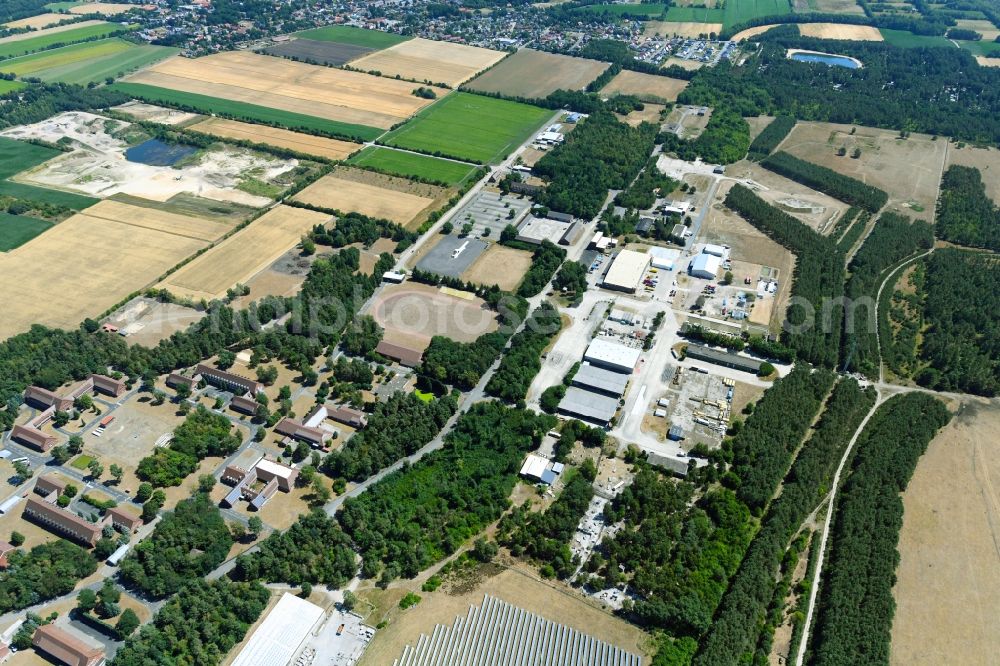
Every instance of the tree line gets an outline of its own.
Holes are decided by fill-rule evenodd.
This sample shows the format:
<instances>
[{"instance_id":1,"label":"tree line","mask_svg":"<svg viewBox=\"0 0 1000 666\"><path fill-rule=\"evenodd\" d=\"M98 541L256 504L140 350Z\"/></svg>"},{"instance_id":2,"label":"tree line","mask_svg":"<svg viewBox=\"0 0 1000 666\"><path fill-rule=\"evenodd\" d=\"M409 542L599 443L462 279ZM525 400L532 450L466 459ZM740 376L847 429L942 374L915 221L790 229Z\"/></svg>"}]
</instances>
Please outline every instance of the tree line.
<instances>
[{"instance_id":1,"label":"tree line","mask_svg":"<svg viewBox=\"0 0 1000 666\"><path fill-rule=\"evenodd\" d=\"M938 237L946 241L966 246L996 250L1000 249L1000 209L986 194L980 171L975 168L956 165L952 165L943 174L937 206L935 231Z\"/></svg>"},{"instance_id":2,"label":"tree line","mask_svg":"<svg viewBox=\"0 0 1000 666\"><path fill-rule=\"evenodd\" d=\"M855 205L874 213L881 209L888 202L888 195L884 191L855 179L841 174L833 170L798 158L784 152L777 152L762 160L761 165L772 171L851 205Z\"/></svg>"},{"instance_id":3,"label":"tree line","mask_svg":"<svg viewBox=\"0 0 1000 666\"><path fill-rule=\"evenodd\" d=\"M704 131L694 140L686 140L671 132L660 133L657 140L661 142L664 150L684 160L693 161L700 157L703 161L714 164L729 164L739 161L746 156L751 143L749 124L738 112L721 104L713 110Z\"/></svg>"},{"instance_id":4,"label":"tree line","mask_svg":"<svg viewBox=\"0 0 1000 666\"><path fill-rule=\"evenodd\" d=\"M796 123L796 119L789 115L779 115L767 125L761 133L750 143L748 158L754 161L759 161L770 155L792 130Z\"/></svg>"},{"instance_id":5,"label":"tree line","mask_svg":"<svg viewBox=\"0 0 1000 666\"><path fill-rule=\"evenodd\" d=\"M523 298L530 298L540 293L550 281L566 256L566 251L544 238L542 243L534 249L531 264L517 289L517 295Z\"/></svg>"},{"instance_id":6,"label":"tree line","mask_svg":"<svg viewBox=\"0 0 1000 666\"><path fill-rule=\"evenodd\" d=\"M225 457L233 453L240 447L241 439L233 433L233 424L223 415L209 411L204 405L200 405L187 415L184 422L174 430L172 438L167 446L156 448L152 455L143 458L138 462L136 474L141 480L151 482L154 487L179 486L185 478L196 470L200 461L208 457Z\"/></svg>"},{"instance_id":7,"label":"tree line","mask_svg":"<svg viewBox=\"0 0 1000 666\"><path fill-rule=\"evenodd\" d=\"M562 326L560 314L547 300L534 311L526 322L525 327L511 339L509 350L503 357L498 368L485 387L486 393L511 403L515 403L524 399L535 376L541 368L540 354L554 336L558 334Z\"/></svg>"}]
</instances>

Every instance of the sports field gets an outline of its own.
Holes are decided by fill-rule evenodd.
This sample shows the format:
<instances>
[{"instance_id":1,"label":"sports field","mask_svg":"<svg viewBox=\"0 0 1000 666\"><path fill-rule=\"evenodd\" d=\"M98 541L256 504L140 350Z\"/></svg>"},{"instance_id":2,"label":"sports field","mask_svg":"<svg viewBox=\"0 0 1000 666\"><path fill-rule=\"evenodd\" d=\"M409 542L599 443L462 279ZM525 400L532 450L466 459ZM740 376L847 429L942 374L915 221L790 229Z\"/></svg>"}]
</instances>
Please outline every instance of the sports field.
<instances>
[{"instance_id":1,"label":"sports field","mask_svg":"<svg viewBox=\"0 0 1000 666\"><path fill-rule=\"evenodd\" d=\"M228 226L202 219L196 219L110 201L103 201L84 212L75 215L18 248L0 256L0 283L17 286L6 291L4 299L4 317L0 319L0 339L24 331L34 323L74 329L85 317L96 316L131 292L145 287L170 268L216 239Z\"/></svg>"},{"instance_id":2,"label":"sports field","mask_svg":"<svg viewBox=\"0 0 1000 666\"><path fill-rule=\"evenodd\" d=\"M157 286L168 290L178 296L210 300L223 297L228 289L239 283L245 284L252 277L269 266L281 256L296 245L304 234L318 224L324 224L330 220L328 215L294 207L278 206L204 253L169 276Z\"/></svg>"},{"instance_id":3,"label":"sports field","mask_svg":"<svg viewBox=\"0 0 1000 666\"><path fill-rule=\"evenodd\" d=\"M375 218L386 219L405 226L434 203L434 199L404 192L397 192L375 185L339 177L336 171L323 177L303 190L294 197L295 200L321 208L340 211L344 213L355 212Z\"/></svg>"},{"instance_id":4,"label":"sports field","mask_svg":"<svg viewBox=\"0 0 1000 666\"><path fill-rule=\"evenodd\" d=\"M359 46L375 49L387 48L411 39L410 37L349 26L326 26L296 33L295 36L304 39L334 42Z\"/></svg>"},{"instance_id":5,"label":"sports field","mask_svg":"<svg viewBox=\"0 0 1000 666\"><path fill-rule=\"evenodd\" d=\"M20 34L0 39L0 58L11 57L37 51L51 47L56 44L70 44L98 37L109 36L129 30L125 26L101 21L87 21L80 23L50 28L39 31Z\"/></svg>"},{"instance_id":6,"label":"sports field","mask_svg":"<svg viewBox=\"0 0 1000 666\"><path fill-rule=\"evenodd\" d=\"M55 157L62 155L60 151L31 143L0 137L0 195L7 195L33 201L65 206L77 211L97 203L97 199L80 195L11 182L7 179L16 174L33 168Z\"/></svg>"},{"instance_id":7,"label":"sports field","mask_svg":"<svg viewBox=\"0 0 1000 666\"><path fill-rule=\"evenodd\" d=\"M154 63L177 53L178 49L154 46L139 46L118 38L112 38L47 50L13 59L0 62L0 70L23 76L35 76L46 82L60 82L84 85L91 82L102 82L108 77L114 77Z\"/></svg>"},{"instance_id":8,"label":"sports field","mask_svg":"<svg viewBox=\"0 0 1000 666\"><path fill-rule=\"evenodd\" d=\"M502 160L553 115L552 111L534 106L462 92L456 92L446 97L423 112L408 123L387 135L384 140L386 144L433 154L437 154L484 163Z\"/></svg>"},{"instance_id":9,"label":"sports field","mask_svg":"<svg viewBox=\"0 0 1000 666\"><path fill-rule=\"evenodd\" d=\"M460 183L472 173L475 167L471 165L380 147L368 147L349 160L350 164L369 167L382 171L405 177L413 176L454 185Z\"/></svg>"},{"instance_id":10,"label":"sports field","mask_svg":"<svg viewBox=\"0 0 1000 666\"><path fill-rule=\"evenodd\" d=\"M210 118L189 126L186 129L220 137L248 141L296 151L304 154L318 156L336 160L344 159L361 148L360 144L295 132L288 130L244 123L237 121L220 118Z\"/></svg>"},{"instance_id":11,"label":"sports field","mask_svg":"<svg viewBox=\"0 0 1000 666\"><path fill-rule=\"evenodd\" d=\"M384 76L397 76L416 81L446 84L454 88L469 79L479 72L504 58L507 53L472 46L416 38L352 61L351 67L365 71L378 71Z\"/></svg>"},{"instance_id":12,"label":"sports field","mask_svg":"<svg viewBox=\"0 0 1000 666\"><path fill-rule=\"evenodd\" d=\"M194 59L177 57L169 59L128 78L127 82L154 86L305 115L350 125L387 129L411 116L431 102L412 94L413 83L361 73L307 64L241 51L232 51Z\"/></svg>"},{"instance_id":13,"label":"sports field","mask_svg":"<svg viewBox=\"0 0 1000 666\"><path fill-rule=\"evenodd\" d=\"M614 94L633 95L646 102L674 102L687 85L687 81L652 75L626 70L622 70L600 91L606 95Z\"/></svg>"},{"instance_id":14,"label":"sports field","mask_svg":"<svg viewBox=\"0 0 1000 666\"><path fill-rule=\"evenodd\" d=\"M582 90L608 68L609 63L528 49L521 49L467 84L466 88L475 92L485 92L500 93L507 96L532 99L545 97L557 90Z\"/></svg>"},{"instance_id":15,"label":"sports field","mask_svg":"<svg viewBox=\"0 0 1000 666\"><path fill-rule=\"evenodd\" d=\"M24 216L14 215L4 212L0 212L0 252L6 252L18 247L50 228L52 224L46 221Z\"/></svg>"}]
</instances>

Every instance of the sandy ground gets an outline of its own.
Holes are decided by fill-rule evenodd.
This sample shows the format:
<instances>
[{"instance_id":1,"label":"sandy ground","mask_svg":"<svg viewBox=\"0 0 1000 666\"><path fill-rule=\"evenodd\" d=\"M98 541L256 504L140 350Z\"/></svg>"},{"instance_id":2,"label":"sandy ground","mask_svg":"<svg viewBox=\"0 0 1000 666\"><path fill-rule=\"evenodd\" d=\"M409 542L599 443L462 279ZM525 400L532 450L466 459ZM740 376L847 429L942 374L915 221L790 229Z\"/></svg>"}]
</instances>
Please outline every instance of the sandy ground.
<instances>
[{"instance_id":1,"label":"sandy ground","mask_svg":"<svg viewBox=\"0 0 1000 666\"><path fill-rule=\"evenodd\" d=\"M412 115L432 101L412 95L413 83L332 68L317 66L241 51L231 51L195 59L171 58L126 79L130 82L147 84L254 104L327 119L387 129Z\"/></svg>"},{"instance_id":2,"label":"sandy ground","mask_svg":"<svg viewBox=\"0 0 1000 666\"><path fill-rule=\"evenodd\" d=\"M415 38L350 62L353 68L365 71L378 71L384 76L400 76L412 80L446 84L452 87L456 87L482 70L501 60L507 53L472 46Z\"/></svg>"},{"instance_id":3,"label":"sandy ground","mask_svg":"<svg viewBox=\"0 0 1000 666\"><path fill-rule=\"evenodd\" d=\"M945 139L934 141L929 135L912 134L906 140L898 138L898 132L858 126L854 134L849 134L854 126L800 121L781 145L781 150L885 190L889 195L889 209L917 219L932 221L948 145ZM858 160L849 157L856 146L863 152ZM846 148L848 154L840 158L835 152L842 146Z\"/></svg>"},{"instance_id":4,"label":"sandy ground","mask_svg":"<svg viewBox=\"0 0 1000 666\"><path fill-rule=\"evenodd\" d=\"M805 23L798 25L801 36L823 39L861 41L883 41L883 37L877 28L870 26L824 23Z\"/></svg>"},{"instance_id":5,"label":"sandy ground","mask_svg":"<svg viewBox=\"0 0 1000 666\"><path fill-rule=\"evenodd\" d=\"M126 114L135 120L155 122L161 124L175 126L199 118L199 114L181 111L134 100L112 108L112 109Z\"/></svg>"},{"instance_id":6,"label":"sandy ground","mask_svg":"<svg viewBox=\"0 0 1000 666\"><path fill-rule=\"evenodd\" d=\"M617 93L637 96L641 99L646 100L672 102L676 100L678 95L686 88L688 82L681 80L635 72L628 70L622 70L600 91L605 94Z\"/></svg>"},{"instance_id":7,"label":"sandy ground","mask_svg":"<svg viewBox=\"0 0 1000 666\"><path fill-rule=\"evenodd\" d=\"M756 26L736 33L731 39L733 41L741 41L763 33L776 26L778 24L768 24L770 25Z\"/></svg>"},{"instance_id":8,"label":"sandy ground","mask_svg":"<svg viewBox=\"0 0 1000 666\"><path fill-rule=\"evenodd\" d=\"M407 644L416 643L422 633L432 633L436 624L452 624L458 616L465 616L472 605L480 605L486 593L524 609L568 626L637 654L647 654L648 637L638 628L589 603L580 595L557 583L545 582L521 569L501 569L494 567L495 575L482 578L478 585L451 593L443 587L432 593L416 591L424 598L418 605L404 612L395 607L389 614L390 625L377 633L358 666L384 666L400 655ZM406 590L402 588L391 588L385 592L373 590L371 596L393 599L402 597ZM381 618L373 617L368 621L374 624Z\"/></svg>"},{"instance_id":9,"label":"sandy ground","mask_svg":"<svg viewBox=\"0 0 1000 666\"><path fill-rule=\"evenodd\" d=\"M969 398L953 421L932 441L904 495L904 523L900 535L900 561L894 595L897 605L892 632L892 665L952 664L996 664L1000 649L1000 519L1000 498L995 487L1000 481L1000 406Z\"/></svg>"},{"instance_id":10,"label":"sandy ground","mask_svg":"<svg viewBox=\"0 0 1000 666\"><path fill-rule=\"evenodd\" d=\"M295 200L319 207L345 212L357 212L374 218L387 219L405 226L422 211L434 203L433 199L400 192L395 192L371 185L342 179L335 174L328 174L303 190L295 196Z\"/></svg>"},{"instance_id":11,"label":"sandy ground","mask_svg":"<svg viewBox=\"0 0 1000 666\"><path fill-rule=\"evenodd\" d=\"M644 103L644 108L640 111L633 111L624 116L616 114L619 119L631 126L635 127L639 125L643 122L648 122L660 126L661 112L667 107L664 105L648 103Z\"/></svg>"},{"instance_id":12,"label":"sandy ground","mask_svg":"<svg viewBox=\"0 0 1000 666\"><path fill-rule=\"evenodd\" d=\"M722 23L678 22L648 21L644 23L643 37L650 37L658 35L663 36L675 35L680 37L697 38L702 35L717 34L721 32L723 27Z\"/></svg>"},{"instance_id":13,"label":"sandy ground","mask_svg":"<svg viewBox=\"0 0 1000 666\"><path fill-rule=\"evenodd\" d=\"M328 215L308 210L286 206L277 206L245 227L166 278L158 287L167 289L176 295L197 299L204 298L210 300L223 297L228 289L238 283L246 283L252 277L266 268L299 242L303 234L318 224L326 224L330 219Z\"/></svg>"},{"instance_id":14,"label":"sandy ground","mask_svg":"<svg viewBox=\"0 0 1000 666\"><path fill-rule=\"evenodd\" d=\"M464 299L442 293L439 288L412 282L399 285L392 285L383 289L368 311L385 329L384 340L418 349L427 348L433 335L443 335L460 342L471 342L483 333L496 330L498 326L493 312L486 307L485 302L478 298Z\"/></svg>"},{"instance_id":15,"label":"sandy ground","mask_svg":"<svg viewBox=\"0 0 1000 666\"><path fill-rule=\"evenodd\" d=\"M71 24L56 26L51 28L12 35L0 39L0 43L8 43L26 40L46 35L54 34L70 30L75 30L82 27L103 24L103 21L95 20L89 20Z\"/></svg>"},{"instance_id":16,"label":"sandy ground","mask_svg":"<svg viewBox=\"0 0 1000 666\"><path fill-rule=\"evenodd\" d=\"M461 275L461 279L479 284L495 284L505 291L511 291L516 288L531 265L532 257L531 253L521 250L505 247L498 244L494 244L479 256L471 266Z\"/></svg>"},{"instance_id":17,"label":"sandy ground","mask_svg":"<svg viewBox=\"0 0 1000 666\"><path fill-rule=\"evenodd\" d=\"M775 119L773 116L758 116L756 117L749 117L745 118L750 127L752 141Z\"/></svg>"},{"instance_id":18,"label":"sandy ground","mask_svg":"<svg viewBox=\"0 0 1000 666\"><path fill-rule=\"evenodd\" d=\"M1000 203L1000 150L995 149L966 147L958 149L954 146L949 146L947 160L949 166L955 164L977 168L980 172L987 195L996 202Z\"/></svg>"},{"instance_id":19,"label":"sandy ground","mask_svg":"<svg viewBox=\"0 0 1000 666\"><path fill-rule=\"evenodd\" d=\"M270 199L240 191L237 187L247 174L254 172L261 181L270 182L298 165L297 160L283 160L237 148L206 151L196 161L181 167L155 166L125 160L127 143L112 132L118 132L130 126L126 123L83 112L67 112L32 125L21 126L2 131L3 136L16 139L38 139L49 142L70 138L74 150L16 176L16 181L100 197L106 197L121 193L162 202L180 193L186 193L209 199L258 207L270 204Z\"/></svg>"},{"instance_id":20,"label":"sandy ground","mask_svg":"<svg viewBox=\"0 0 1000 666\"><path fill-rule=\"evenodd\" d=\"M155 8L150 5L139 5L124 3L113 3L95 2L78 5L69 9L70 14L88 14L99 13L108 16L115 16L137 8L150 9Z\"/></svg>"},{"instance_id":21,"label":"sandy ground","mask_svg":"<svg viewBox=\"0 0 1000 666\"><path fill-rule=\"evenodd\" d=\"M523 48L467 85L468 89L475 91L496 92L528 98L539 98L547 96L558 89L571 90L581 90L608 68L608 63L570 56L527 49ZM532 76L525 76L525 72L531 72Z\"/></svg>"},{"instance_id":22,"label":"sandy ground","mask_svg":"<svg viewBox=\"0 0 1000 666\"><path fill-rule=\"evenodd\" d=\"M107 318L107 322L120 328L132 325L132 329L126 339L128 344L152 347L176 332L185 330L194 323L203 319L206 313L177 304L164 303L143 297L138 297Z\"/></svg>"},{"instance_id":23,"label":"sandy ground","mask_svg":"<svg viewBox=\"0 0 1000 666\"><path fill-rule=\"evenodd\" d=\"M207 246L213 235L222 230L217 223L114 202L105 201L75 215L13 251L0 256L0 282L18 287L9 289L4 299L4 316L0 322L0 339L25 330L35 323L74 329L85 317L98 315L128 294L148 285L183 259Z\"/></svg>"},{"instance_id":24,"label":"sandy ground","mask_svg":"<svg viewBox=\"0 0 1000 666\"><path fill-rule=\"evenodd\" d=\"M335 160L342 160L361 149L361 144L305 134L283 129L251 124L220 118L211 118L186 127L191 130L220 137L250 141Z\"/></svg>"},{"instance_id":25,"label":"sandy ground","mask_svg":"<svg viewBox=\"0 0 1000 666\"><path fill-rule=\"evenodd\" d=\"M43 14L5 23L4 22L3 26L10 29L29 28L37 30L63 21L69 18L65 14L55 13L45 13Z\"/></svg>"}]
</instances>

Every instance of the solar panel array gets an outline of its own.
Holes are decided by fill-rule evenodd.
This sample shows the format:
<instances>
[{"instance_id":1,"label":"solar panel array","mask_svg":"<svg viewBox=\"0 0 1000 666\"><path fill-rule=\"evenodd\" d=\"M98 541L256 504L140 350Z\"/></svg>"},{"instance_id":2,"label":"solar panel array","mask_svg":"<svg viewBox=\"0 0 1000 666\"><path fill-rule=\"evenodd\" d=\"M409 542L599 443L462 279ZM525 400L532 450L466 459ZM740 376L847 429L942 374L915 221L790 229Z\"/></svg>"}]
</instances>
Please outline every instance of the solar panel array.
<instances>
[{"instance_id":1,"label":"solar panel array","mask_svg":"<svg viewBox=\"0 0 1000 666\"><path fill-rule=\"evenodd\" d=\"M394 661L394 666L641 666L641 658L602 641L487 595L481 607L472 607L466 617L459 617L452 626L437 625L432 635L422 635L415 646L406 646L402 656Z\"/></svg>"}]
</instances>

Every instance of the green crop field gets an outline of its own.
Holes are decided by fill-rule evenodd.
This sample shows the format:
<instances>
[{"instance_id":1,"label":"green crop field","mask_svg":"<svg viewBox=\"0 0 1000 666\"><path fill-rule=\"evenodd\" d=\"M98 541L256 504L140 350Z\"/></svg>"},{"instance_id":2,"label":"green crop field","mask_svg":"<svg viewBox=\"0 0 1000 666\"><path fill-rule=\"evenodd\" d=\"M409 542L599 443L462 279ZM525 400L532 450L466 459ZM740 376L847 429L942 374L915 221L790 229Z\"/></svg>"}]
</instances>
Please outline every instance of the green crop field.
<instances>
[{"instance_id":1,"label":"green crop field","mask_svg":"<svg viewBox=\"0 0 1000 666\"><path fill-rule=\"evenodd\" d=\"M666 4L651 3L649 4L601 4L589 5L577 8L575 11L582 13L599 14L610 14L620 16L627 14L633 16L641 16L651 18L659 17L663 13L667 6Z\"/></svg>"},{"instance_id":2,"label":"green crop field","mask_svg":"<svg viewBox=\"0 0 1000 666\"><path fill-rule=\"evenodd\" d=\"M916 35L907 31L887 29L879 29L885 41L885 42L893 46L905 48L932 47L942 47L955 48L955 45L946 38L942 36L936 36Z\"/></svg>"},{"instance_id":3,"label":"green crop field","mask_svg":"<svg viewBox=\"0 0 1000 666\"><path fill-rule=\"evenodd\" d=\"M502 160L509 152L522 143L540 126L553 115L552 111L530 105L460 92L449 95L427 108L401 127L386 135L383 142L389 145L482 163Z\"/></svg>"},{"instance_id":4,"label":"green crop field","mask_svg":"<svg viewBox=\"0 0 1000 666\"><path fill-rule=\"evenodd\" d=\"M270 123L289 129L315 133L322 133L365 141L373 140L382 134L383 130L366 126L346 123L250 104L143 84L129 83L115 83L112 88L151 103L156 103L191 110L202 113L214 113L218 115L249 122Z\"/></svg>"},{"instance_id":5,"label":"green crop field","mask_svg":"<svg viewBox=\"0 0 1000 666\"><path fill-rule=\"evenodd\" d=\"M84 3L82 0L72 1L55 2L44 5L44 8L50 11L57 12L67 11L72 8Z\"/></svg>"},{"instance_id":6,"label":"green crop field","mask_svg":"<svg viewBox=\"0 0 1000 666\"><path fill-rule=\"evenodd\" d=\"M727 0L723 13L723 20L724 28L744 23L753 18L765 16L776 16L791 13L792 9L788 0Z\"/></svg>"},{"instance_id":7,"label":"green crop field","mask_svg":"<svg viewBox=\"0 0 1000 666\"><path fill-rule=\"evenodd\" d=\"M34 52L45 49L57 44L70 44L97 37L108 36L124 32L130 29L121 25L107 22L49 34L44 34L31 38L18 41L0 43L0 58L8 58Z\"/></svg>"},{"instance_id":8,"label":"green crop field","mask_svg":"<svg viewBox=\"0 0 1000 666\"><path fill-rule=\"evenodd\" d=\"M29 76L49 69L72 65L98 58L112 56L136 47L134 44L117 38L76 44L59 48L46 50L36 53L7 60L0 61L0 71L11 73L21 76Z\"/></svg>"},{"instance_id":9,"label":"green crop field","mask_svg":"<svg viewBox=\"0 0 1000 666\"><path fill-rule=\"evenodd\" d=\"M12 215L5 212L0 212L0 252L7 252L22 245L47 230L52 226L50 222L24 216Z\"/></svg>"},{"instance_id":10,"label":"green crop field","mask_svg":"<svg viewBox=\"0 0 1000 666\"><path fill-rule=\"evenodd\" d=\"M384 49L412 38L398 35L374 30L370 30L349 26L329 26L296 33L297 37L304 39L341 43L377 49Z\"/></svg>"},{"instance_id":11,"label":"green crop field","mask_svg":"<svg viewBox=\"0 0 1000 666\"><path fill-rule=\"evenodd\" d=\"M76 210L81 210L97 203L98 199L70 193L42 188L8 181L11 176L34 167L61 154L58 150L16 140L0 137L0 195L7 195L27 200L64 206Z\"/></svg>"},{"instance_id":12,"label":"green crop field","mask_svg":"<svg viewBox=\"0 0 1000 666\"><path fill-rule=\"evenodd\" d=\"M724 10L722 9L699 7L678 7L670 7L664 20L668 22L689 22L712 23L722 23L724 19Z\"/></svg>"},{"instance_id":13,"label":"green crop field","mask_svg":"<svg viewBox=\"0 0 1000 666\"><path fill-rule=\"evenodd\" d=\"M352 164L369 167L404 177L411 177L415 176L455 185L463 181L474 171L475 167L471 165L379 147L368 147L347 161Z\"/></svg>"},{"instance_id":14,"label":"green crop field","mask_svg":"<svg viewBox=\"0 0 1000 666\"><path fill-rule=\"evenodd\" d=\"M994 52L1000 51L1000 43L982 40L983 41L959 41L958 44L963 48L969 51L974 55L986 56L987 55Z\"/></svg>"},{"instance_id":15,"label":"green crop field","mask_svg":"<svg viewBox=\"0 0 1000 666\"><path fill-rule=\"evenodd\" d=\"M44 81L85 85L92 82L99 83L103 82L108 78L118 78L123 75L148 66L165 59L179 52L176 48L146 45L133 45L127 50L117 54L46 69L36 75Z\"/></svg>"},{"instance_id":16,"label":"green crop field","mask_svg":"<svg viewBox=\"0 0 1000 666\"><path fill-rule=\"evenodd\" d=\"M17 81L11 81L0 79L0 96L22 88L27 84Z\"/></svg>"}]
</instances>

